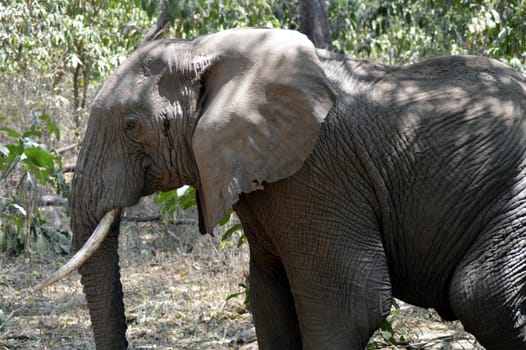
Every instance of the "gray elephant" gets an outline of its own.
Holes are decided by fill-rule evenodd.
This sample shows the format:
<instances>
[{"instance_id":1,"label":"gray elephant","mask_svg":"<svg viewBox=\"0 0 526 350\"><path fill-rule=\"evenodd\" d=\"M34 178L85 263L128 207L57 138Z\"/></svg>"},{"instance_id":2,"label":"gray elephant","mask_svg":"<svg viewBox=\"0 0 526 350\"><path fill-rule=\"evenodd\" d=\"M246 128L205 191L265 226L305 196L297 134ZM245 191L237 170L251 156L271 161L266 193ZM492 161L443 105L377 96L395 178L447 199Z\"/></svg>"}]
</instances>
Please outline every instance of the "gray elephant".
<instances>
[{"instance_id":1,"label":"gray elephant","mask_svg":"<svg viewBox=\"0 0 526 350\"><path fill-rule=\"evenodd\" d=\"M315 49L305 36L293 31L265 29L230 30L190 40L164 40L147 43L135 51L104 84L94 103L72 186L71 206L75 248L93 246L85 255L80 271L98 349L123 349L128 346L118 259L119 209L135 204L141 196L187 184L196 187L202 232L209 232L232 206L242 222L250 247L250 274L252 306L260 349L362 349L388 314L394 297L422 307L434 307L445 320L458 319L488 349L526 349L526 78L500 62L480 57L441 57L404 67L378 65ZM101 219L111 227L104 234L90 235Z\"/></svg>"}]
</instances>

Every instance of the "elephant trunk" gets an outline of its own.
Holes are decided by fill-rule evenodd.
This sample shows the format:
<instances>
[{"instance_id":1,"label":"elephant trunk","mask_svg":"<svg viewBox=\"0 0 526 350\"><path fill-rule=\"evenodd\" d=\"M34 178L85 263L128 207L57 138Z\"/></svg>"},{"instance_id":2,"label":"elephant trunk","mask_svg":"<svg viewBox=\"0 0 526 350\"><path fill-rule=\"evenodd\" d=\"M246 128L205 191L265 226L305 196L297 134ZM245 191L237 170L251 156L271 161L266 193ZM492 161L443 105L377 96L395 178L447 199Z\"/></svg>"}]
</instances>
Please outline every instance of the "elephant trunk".
<instances>
[{"instance_id":1,"label":"elephant trunk","mask_svg":"<svg viewBox=\"0 0 526 350\"><path fill-rule=\"evenodd\" d=\"M91 251L91 255L85 261L78 270L81 275L81 281L90 314L93 332L97 349L127 349L127 342L125 336L126 328L118 251L118 239L120 227L120 209L100 208L100 183L97 183L97 174L93 175L91 170L84 174L82 166L80 171L76 172L72 186L71 207L71 227L74 234L72 245L74 251L82 252L96 234L92 234L94 228L108 216L109 225L106 235L97 240L98 248Z\"/></svg>"},{"instance_id":2,"label":"elephant trunk","mask_svg":"<svg viewBox=\"0 0 526 350\"><path fill-rule=\"evenodd\" d=\"M74 177L72 183L72 189L70 201L71 213L71 228L73 232L72 250L80 253L91 240L97 240L98 247L91 250L91 256L86 256L85 261L78 270L81 275L81 281L91 318L93 332L97 349L127 349L127 344L125 336L126 328L118 251L118 240L120 225L120 209L127 198L123 199L123 195L126 191L118 186L116 177L125 178L122 173L113 169L121 169L117 161L122 158L122 151L119 144L109 145L104 143L105 136L113 136L109 130L98 131L90 117L90 123L80 152ZM94 230L109 214L108 223L109 229L105 237L94 238Z\"/></svg>"},{"instance_id":3,"label":"elephant trunk","mask_svg":"<svg viewBox=\"0 0 526 350\"><path fill-rule=\"evenodd\" d=\"M118 217L111 225L107 237L103 241L100 246L93 254L80 268L81 280L90 314L93 331L97 349L127 349L127 343L125 335L126 331L126 326L124 310L122 286L120 280L120 272L118 250L118 239L120 223L120 218Z\"/></svg>"}]
</instances>

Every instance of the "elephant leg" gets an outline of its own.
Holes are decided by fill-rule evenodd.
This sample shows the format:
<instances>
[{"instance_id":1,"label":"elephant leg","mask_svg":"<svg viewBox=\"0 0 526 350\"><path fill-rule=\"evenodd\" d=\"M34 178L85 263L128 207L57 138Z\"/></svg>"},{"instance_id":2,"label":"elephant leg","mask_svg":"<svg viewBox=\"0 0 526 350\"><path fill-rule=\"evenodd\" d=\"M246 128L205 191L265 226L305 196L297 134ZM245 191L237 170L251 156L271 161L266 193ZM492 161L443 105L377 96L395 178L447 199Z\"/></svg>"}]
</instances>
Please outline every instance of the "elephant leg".
<instances>
[{"instance_id":1,"label":"elephant leg","mask_svg":"<svg viewBox=\"0 0 526 350\"><path fill-rule=\"evenodd\" d=\"M526 233L524 217L513 224L508 219L506 224L498 226L493 230L480 236L470 249L457 268L450 285L450 298L453 310L464 326L466 330L472 333L482 345L489 350L504 349L526 349L526 261L524 257L526 246L525 239Z\"/></svg>"},{"instance_id":2,"label":"elephant leg","mask_svg":"<svg viewBox=\"0 0 526 350\"><path fill-rule=\"evenodd\" d=\"M391 285L384 251L380 239L375 241L370 238L379 236L363 232L358 235L335 231L323 235L323 240L302 243L301 248L317 247L314 251L290 250L284 262L289 278L298 316L304 349L315 350L360 350L364 349L373 332L379 328L389 313L392 303ZM326 224L323 231L330 229L330 224Z\"/></svg>"},{"instance_id":3,"label":"elephant leg","mask_svg":"<svg viewBox=\"0 0 526 350\"><path fill-rule=\"evenodd\" d=\"M234 207L242 223L250 249L250 291L251 309L255 323L259 349L266 350L302 350L302 342L294 302L286 272L281 259L278 255L273 241L268 237L264 226L257 220L257 216L250 205L244 202L243 197L241 201ZM253 203L263 203L259 199Z\"/></svg>"},{"instance_id":4,"label":"elephant leg","mask_svg":"<svg viewBox=\"0 0 526 350\"><path fill-rule=\"evenodd\" d=\"M277 350L302 349L302 345L294 302L284 268L279 258L274 256L260 255L256 253L251 253L250 268L250 288L251 306L256 328L259 349Z\"/></svg>"}]
</instances>

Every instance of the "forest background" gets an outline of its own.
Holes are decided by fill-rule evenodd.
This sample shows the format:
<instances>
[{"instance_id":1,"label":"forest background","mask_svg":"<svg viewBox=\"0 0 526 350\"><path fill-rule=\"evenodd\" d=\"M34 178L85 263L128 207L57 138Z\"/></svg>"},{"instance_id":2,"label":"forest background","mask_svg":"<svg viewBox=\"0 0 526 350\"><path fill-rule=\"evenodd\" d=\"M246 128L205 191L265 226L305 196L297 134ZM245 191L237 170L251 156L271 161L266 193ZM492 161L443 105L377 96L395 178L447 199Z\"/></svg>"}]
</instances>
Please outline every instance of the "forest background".
<instances>
[{"instance_id":1,"label":"forest background","mask_svg":"<svg viewBox=\"0 0 526 350\"><path fill-rule=\"evenodd\" d=\"M450 54L474 54L496 58L526 74L526 2L521 0L395 0L391 1L379 0L186 0L176 1L130 0L24 0L18 1L0 0L0 263L0 287L13 277L5 276L9 263L31 262L61 262L56 257L69 253L70 234L67 222L67 200L71 175L87 122L90 104L103 81L138 45L165 7L170 22L163 36L189 38L226 29L251 26L283 28L310 31L305 9L316 3L323 12L317 13L328 25L323 42L316 44L358 58L386 64L409 64L427 57ZM154 195L151 200L159 212L130 216L130 222L157 220L163 225L192 224L193 190L185 189ZM224 240L213 243L219 246L229 242L235 246L242 242L242 234L236 233L240 226L231 218L226 218L223 223L228 223L221 235ZM17 317L10 306L0 304L0 332L6 332L8 319Z\"/></svg>"}]
</instances>

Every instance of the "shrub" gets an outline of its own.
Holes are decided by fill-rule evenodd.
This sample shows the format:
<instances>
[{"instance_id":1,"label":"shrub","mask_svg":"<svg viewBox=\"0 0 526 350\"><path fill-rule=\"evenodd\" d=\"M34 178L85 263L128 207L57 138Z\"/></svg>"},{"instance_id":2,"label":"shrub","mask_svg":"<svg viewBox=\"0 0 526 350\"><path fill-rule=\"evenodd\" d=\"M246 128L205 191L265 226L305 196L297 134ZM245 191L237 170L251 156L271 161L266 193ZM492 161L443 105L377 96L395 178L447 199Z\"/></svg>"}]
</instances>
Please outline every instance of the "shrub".
<instances>
[{"instance_id":1,"label":"shrub","mask_svg":"<svg viewBox=\"0 0 526 350\"><path fill-rule=\"evenodd\" d=\"M0 251L6 251L12 253L18 253L23 250L30 251L32 243L36 243L36 247L42 252L46 246L46 237L50 240L62 244L68 237L59 234L45 236L42 226L45 222L42 217L40 210L35 204L36 200L35 196L36 190L39 186L46 186L51 188L59 195L67 196L68 188L61 170L62 164L60 154L55 150L51 149L40 140L45 136L53 135L57 139L61 138L58 126L49 116L45 115L35 115L33 124L25 131L21 132L5 126L0 127L0 183L3 189L0 205ZM0 125L4 124L8 118L0 115Z\"/></svg>"}]
</instances>

